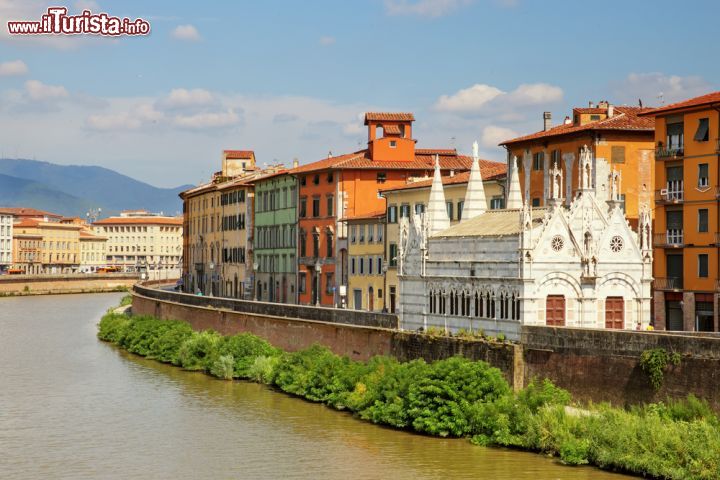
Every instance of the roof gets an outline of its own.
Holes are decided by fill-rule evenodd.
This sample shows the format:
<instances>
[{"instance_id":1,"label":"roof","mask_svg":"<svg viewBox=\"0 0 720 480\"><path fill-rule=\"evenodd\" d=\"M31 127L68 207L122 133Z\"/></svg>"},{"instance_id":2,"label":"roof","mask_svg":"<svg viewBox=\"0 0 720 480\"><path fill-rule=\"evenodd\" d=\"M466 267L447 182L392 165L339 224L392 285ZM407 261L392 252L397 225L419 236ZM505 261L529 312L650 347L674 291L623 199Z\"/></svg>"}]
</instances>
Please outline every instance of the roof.
<instances>
[{"instance_id":1,"label":"roof","mask_svg":"<svg viewBox=\"0 0 720 480\"><path fill-rule=\"evenodd\" d=\"M507 164L480 159L479 164L483 181L493 180L505 176L507 172ZM402 186L389 188L380 190L381 193L414 189L427 188L431 187L433 180L431 177L426 179L412 182ZM442 182L443 186L464 184L468 182L470 173L469 171L465 171L452 176L447 175L442 177Z\"/></svg>"},{"instance_id":2,"label":"roof","mask_svg":"<svg viewBox=\"0 0 720 480\"><path fill-rule=\"evenodd\" d=\"M501 210L489 210L479 216L466 220L462 221L446 230L437 233L432 237L475 237L496 236L515 235L521 233L520 213L521 211L517 209L503 209ZM540 225L549 208L534 208L532 211L532 220L533 226Z\"/></svg>"},{"instance_id":3,"label":"roof","mask_svg":"<svg viewBox=\"0 0 720 480\"><path fill-rule=\"evenodd\" d=\"M366 112L365 117L365 126L371 121L390 121L397 122L411 122L415 120L413 113L389 112Z\"/></svg>"},{"instance_id":4,"label":"roof","mask_svg":"<svg viewBox=\"0 0 720 480\"><path fill-rule=\"evenodd\" d=\"M370 159L368 149L328 158L294 168L289 171L290 174L295 174L333 169L359 169L382 170L433 170L435 154L439 155L440 167L445 170L449 169L458 171L469 170L472 160L469 156L460 155L454 150L443 150L425 149L416 151L415 159L411 161L379 161Z\"/></svg>"},{"instance_id":5,"label":"roof","mask_svg":"<svg viewBox=\"0 0 720 480\"><path fill-rule=\"evenodd\" d=\"M45 211L32 208L20 207L0 207L0 211L5 213L9 213L15 216L34 217L48 217L60 219L63 216L61 215L50 212Z\"/></svg>"},{"instance_id":6,"label":"roof","mask_svg":"<svg viewBox=\"0 0 720 480\"><path fill-rule=\"evenodd\" d=\"M546 130L504 141L498 145L507 145L527 141L588 131L605 131L609 130L620 131L654 132L654 120L645 116L638 116L642 113L651 110L647 108L621 106L614 107L615 114L611 117L601 120L589 122L583 125L567 124L562 124Z\"/></svg>"},{"instance_id":7,"label":"roof","mask_svg":"<svg viewBox=\"0 0 720 480\"><path fill-rule=\"evenodd\" d=\"M107 237L102 236L94 234L90 232L83 230L79 231L79 236L80 240L107 240Z\"/></svg>"},{"instance_id":8,"label":"roof","mask_svg":"<svg viewBox=\"0 0 720 480\"><path fill-rule=\"evenodd\" d=\"M655 116L655 115L672 111L695 107L717 103L720 103L720 91L717 91L682 101L656 108L642 113L643 116Z\"/></svg>"},{"instance_id":9,"label":"roof","mask_svg":"<svg viewBox=\"0 0 720 480\"><path fill-rule=\"evenodd\" d=\"M342 218L340 221L347 221L364 220L379 219L385 216L385 210L379 210L363 214L359 214Z\"/></svg>"},{"instance_id":10,"label":"roof","mask_svg":"<svg viewBox=\"0 0 720 480\"><path fill-rule=\"evenodd\" d=\"M384 127L384 134L387 135L399 135L401 134L400 127L397 125L388 125Z\"/></svg>"},{"instance_id":11,"label":"roof","mask_svg":"<svg viewBox=\"0 0 720 480\"><path fill-rule=\"evenodd\" d=\"M182 226L183 222L183 217L170 217L153 216L149 217L111 217L93 222L93 226L114 225L171 225Z\"/></svg>"},{"instance_id":12,"label":"roof","mask_svg":"<svg viewBox=\"0 0 720 480\"><path fill-rule=\"evenodd\" d=\"M250 159L254 157L254 151L250 150L224 150L223 152L226 157L230 159Z\"/></svg>"},{"instance_id":13,"label":"roof","mask_svg":"<svg viewBox=\"0 0 720 480\"><path fill-rule=\"evenodd\" d=\"M584 114L598 114L607 113L607 108L605 107L576 107L578 108L573 108L573 111L577 113Z\"/></svg>"},{"instance_id":14,"label":"roof","mask_svg":"<svg viewBox=\"0 0 720 480\"><path fill-rule=\"evenodd\" d=\"M20 221L13 224L13 228L24 228L37 227L38 225L42 220L36 219L25 218Z\"/></svg>"}]
</instances>

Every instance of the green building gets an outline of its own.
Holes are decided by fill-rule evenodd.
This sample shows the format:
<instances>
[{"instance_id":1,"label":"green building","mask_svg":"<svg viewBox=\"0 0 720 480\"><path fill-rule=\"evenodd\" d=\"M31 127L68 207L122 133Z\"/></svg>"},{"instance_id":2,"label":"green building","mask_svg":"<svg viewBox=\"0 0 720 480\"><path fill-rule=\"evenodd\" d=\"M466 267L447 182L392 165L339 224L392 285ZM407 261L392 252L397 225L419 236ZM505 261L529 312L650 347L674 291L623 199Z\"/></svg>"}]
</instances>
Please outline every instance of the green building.
<instances>
[{"instance_id":1,"label":"green building","mask_svg":"<svg viewBox=\"0 0 720 480\"><path fill-rule=\"evenodd\" d=\"M287 303L297 303L296 276L297 266L296 251L297 225L296 209L297 203L297 187L296 178L288 174L286 169L255 179L255 217L253 251L253 266L255 273L254 297L261 301Z\"/></svg>"}]
</instances>

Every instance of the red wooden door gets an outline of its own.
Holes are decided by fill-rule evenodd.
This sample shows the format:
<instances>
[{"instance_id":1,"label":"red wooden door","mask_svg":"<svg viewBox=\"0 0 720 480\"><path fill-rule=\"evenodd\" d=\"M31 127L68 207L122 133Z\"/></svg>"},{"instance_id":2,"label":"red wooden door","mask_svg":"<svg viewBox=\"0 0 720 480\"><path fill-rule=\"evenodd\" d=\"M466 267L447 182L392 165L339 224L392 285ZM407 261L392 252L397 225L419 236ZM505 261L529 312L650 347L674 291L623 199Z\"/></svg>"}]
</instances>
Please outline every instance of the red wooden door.
<instances>
[{"instance_id":1,"label":"red wooden door","mask_svg":"<svg viewBox=\"0 0 720 480\"><path fill-rule=\"evenodd\" d=\"M565 326L565 297L561 295L549 295L546 300L546 325L551 326Z\"/></svg>"},{"instance_id":2,"label":"red wooden door","mask_svg":"<svg viewBox=\"0 0 720 480\"><path fill-rule=\"evenodd\" d=\"M606 328L611 329L624 329L624 299L621 297L607 297L605 307L605 320Z\"/></svg>"}]
</instances>

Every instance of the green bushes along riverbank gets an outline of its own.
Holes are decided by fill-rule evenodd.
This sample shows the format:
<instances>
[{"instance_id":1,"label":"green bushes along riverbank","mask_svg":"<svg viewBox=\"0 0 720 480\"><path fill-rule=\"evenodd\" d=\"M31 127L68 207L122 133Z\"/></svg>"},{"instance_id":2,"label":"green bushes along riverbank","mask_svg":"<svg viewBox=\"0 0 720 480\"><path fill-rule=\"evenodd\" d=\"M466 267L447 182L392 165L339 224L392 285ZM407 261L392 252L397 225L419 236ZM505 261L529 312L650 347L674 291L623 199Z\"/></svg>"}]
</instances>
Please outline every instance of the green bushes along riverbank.
<instances>
[{"instance_id":1,"label":"green bushes along riverbank","mask_svg":"<svg viewBox=\"0 0 720 480\"><path fill-rule=\"evenodd\" d=\"M514 394L500 371L483 362L474 362L458 357L429 363L419 360L403 363L387 357L376 357L365 364L337 356L321 345L291 353L281 351L260 338L250 334L224 336L212 331L194 332L187 323L109 313L100 321L98 337L140 355L191 370L203 371L222 379L245 379L270 385L288 393L341 410L348 410L364 420L432 435L470 438L474 444L504 446L541 452L557 456L567 465L590 464L603 468L662 478L681 479L720 479L720 421L705 403L691 397L684 401L651 404L626 410L603 405L584 410L572 408L570 394L547 381L532 384L520 392Z\"/></svg>"}]
</instances>

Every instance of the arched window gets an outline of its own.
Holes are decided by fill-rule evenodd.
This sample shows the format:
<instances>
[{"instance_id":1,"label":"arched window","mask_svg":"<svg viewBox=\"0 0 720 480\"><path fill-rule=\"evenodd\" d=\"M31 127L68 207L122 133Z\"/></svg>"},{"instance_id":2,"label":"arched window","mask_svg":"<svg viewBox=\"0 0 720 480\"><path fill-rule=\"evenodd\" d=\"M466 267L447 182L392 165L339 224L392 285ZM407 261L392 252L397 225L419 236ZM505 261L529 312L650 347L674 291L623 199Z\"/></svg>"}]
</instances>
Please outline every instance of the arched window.
<instances>
[{"instance_id":1,"label":"arched window","mask_svg":"<svg viewBox=\"0 0 720 480\"><path fill-rule=\"evenodd\" d=\"M434 314L435 294L433 291L431 291L429 297L429 313Z\"/></svg>"},{"instance_id":2,"label":"arched window","mask_svg":"<svg viewBox=\"0 0 720 480\"><path fill-rule=\"evenodd\" d=\"M451 291L450 296L450 315L455 315L455 292L453 291Z\"/></svg>"},{"instance_id":3,"label":"arched window","mask_svg":"<svg viewBox=\"0 0 720 480\"><path fill-rule=\"evenodd\" d=\"M465 309L464 316L470 317L471 315L471 308L470 310L471 304L471 294L468 292L463 294L464 298Z\"/></svg>"},{"instance_id":4,"label":"arched window","mask_svg":"<svg viewBox=\"0 0 720 480\"><path fill-rule=\"evenodd\" d=\"M494 319L496 318L496 307L495 302L496 298L494 292L489 293L489 302L490 306L489 311L489 318Z\"/></svg>"},{"instance_id":5,"label":"arched window","mask_svg":"<svg viewBox=\"0 0 720 480\"><path fill-rule=\"evenodd\" d=\"M475 317L479 317L481 313L481 309L482 301L481 301L479 292L475 292L474 299L474 311Z\"/></svg>"}]
</instances>

